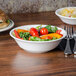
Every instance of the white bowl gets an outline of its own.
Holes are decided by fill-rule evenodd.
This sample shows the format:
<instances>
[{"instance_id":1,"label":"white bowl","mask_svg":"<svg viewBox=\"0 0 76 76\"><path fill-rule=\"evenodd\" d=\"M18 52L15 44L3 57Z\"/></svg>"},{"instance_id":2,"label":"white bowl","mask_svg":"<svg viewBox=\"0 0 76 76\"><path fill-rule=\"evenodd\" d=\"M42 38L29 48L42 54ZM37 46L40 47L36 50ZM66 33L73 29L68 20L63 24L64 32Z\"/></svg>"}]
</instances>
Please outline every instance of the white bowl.
<instances>
[{"instance_id":1,"label":"white bowl","mask_svg":"<svg viewBox=\"0 0 76 76\"><path fill-rule=\"evenodd\" d=\"M55 13L64 23L72 25L76 25L76 18L72 18L63 16L59 14L60 11L65 8L76 8L76 7L65 7L63 8L57 9L55 12Z\"/></svg>"},{"instance_id":2,"label":"white bowl","mask_svg":"<svg viewBox=\"0 0 76 76\"><path fill-rule=\"evenodd\" d=\"M10 36L15 39L15 40L20 47L26 51L33 53L43 53L51 50L57 47L60 42L66 35L66 31L58 27L58 29L61 29L63 31L61 32L63 35L63 37L59 39L51 41L34 41L22 40L17 38L12 35L12 33L14 30L15 29L26 29L27 30L31 28L32 27L36 27L40 25L24 25L26 26L22 26L12 29L10 32ZM42 27L46 26L47 25L42 25ZM52 27L53 27L53 26L52 25Z\"/></svg>"}]
</instances>

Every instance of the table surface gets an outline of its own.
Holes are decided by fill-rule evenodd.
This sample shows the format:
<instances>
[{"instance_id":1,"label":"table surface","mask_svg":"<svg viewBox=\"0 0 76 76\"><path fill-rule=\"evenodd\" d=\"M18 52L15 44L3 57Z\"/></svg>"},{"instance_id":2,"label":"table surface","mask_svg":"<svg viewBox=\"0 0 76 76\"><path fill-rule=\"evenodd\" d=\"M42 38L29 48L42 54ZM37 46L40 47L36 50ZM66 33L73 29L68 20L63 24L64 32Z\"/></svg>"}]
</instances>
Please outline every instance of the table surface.
<instances>
[{"instance_id":1,"label":"table surface","mask_svg":"<svg viewBox=\"0 0 76 76\"><path fill-rule=\"evenodd\" d=\"M4 32L0 33L0 76L76 76L76 58L72 58L74 57L71 55L70 56L66 58L64 57L64 53L63 51L59 49L55 49L49 52L41 54L34 54L26 52L19 47L13 39L9 36L9 31L11 30ZM13 27L17 27L22 25L35 24L50 24L58 26L62 28L65 24L53 13L55 12L44 12L42 13L25 14L12 14L8 16L15 22L15 26ZM75 25L74 27L76 27Z\"/></svg>"}]
</instances>

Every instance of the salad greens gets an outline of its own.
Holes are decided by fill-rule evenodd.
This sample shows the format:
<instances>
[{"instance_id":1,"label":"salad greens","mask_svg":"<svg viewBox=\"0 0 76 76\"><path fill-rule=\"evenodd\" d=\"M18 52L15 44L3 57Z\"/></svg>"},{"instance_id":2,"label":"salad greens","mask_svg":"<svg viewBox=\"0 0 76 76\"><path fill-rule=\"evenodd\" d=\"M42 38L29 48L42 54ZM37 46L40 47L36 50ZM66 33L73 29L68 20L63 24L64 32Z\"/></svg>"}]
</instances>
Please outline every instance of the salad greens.
<instances>
[{"instance_id":1,"label":"salad greens","mask_svg":"<svg viewBox=\"0 0 76 76\"><path fill-rule=\"evenodd\" d=\"M50 39L39 39L41 38L31 36L30 39L32 41L50 41Z\"/></svg>"},{"instance_id":2,"label":"salad greens","mask_svg":"<svg viewBox=\"0 0 76 76\"><path fill-rule=\"evenodd\" d=\"M58 30L56 26L52 27L51 25L48 25L44 27L49 30L47 31L53 33L54 33ZM36 29L39 30L42 28L42 25L38 26L37 25Z\"/></svg>"},{"instance_id":3,"label":"salad greens","mask_svg":"<svg viewBox=\"0 0 76 76\"><path fill-rule=\"evenodd\" d=\"M56 40L58 38L54 37L53 36L52 40Z\"/></svg>"},{"instance_id":4,"label":"salad greens","mask_svg":"<svg viewBox=\"0 0 76 76\"><path fill-rule=\"evenodd\" d=\"M6 23L10 23L10 22L9 18L7 21L6 19Z\"/></svg>"},{"instance_id":5,"label":"salad greens","mask_svg":"<svg viewBox=\"0 0 76 76\"><path fill-rule=\"evenodd\" d=\"M39 30L41 30L39 29L43 26L41 25L39 26L37 26L36 29Z\"/></svg>"},{"instance_id":6,"label":"salad greens","mask_svg":"<svg viewBox=\"0 0 76 76\"><path fill-rule=\"evenodd\" d=\"M29 36L30 38L30 33L28 32L23 32L25 33L21 32L20 31L19 36L25 40L28 40Z\"/></svg>"},{"instance_id":7,"label":"salad greens","mask_svg":"<svg viewBox=\"0 0 76 76\"><path fill-rule=\"evenodd\" d=\"M50 26L52 25L46 25L48 26L44 27L48 29L48 32L50 32L54 33L58 30L56 26L52 27Z\"/></svg>"},{"instance_id":8,"label":"salad greens","mask_svg":"<svg viewBox=\"0 0 76 76\"><path fill-rule=\"evenodd\" d=\"M31 36L30 39L32 41L48 41L55 40L58 39L54 37L50 40L51 39L39 39L41 38Z\"/></svg>"}]
</instances>

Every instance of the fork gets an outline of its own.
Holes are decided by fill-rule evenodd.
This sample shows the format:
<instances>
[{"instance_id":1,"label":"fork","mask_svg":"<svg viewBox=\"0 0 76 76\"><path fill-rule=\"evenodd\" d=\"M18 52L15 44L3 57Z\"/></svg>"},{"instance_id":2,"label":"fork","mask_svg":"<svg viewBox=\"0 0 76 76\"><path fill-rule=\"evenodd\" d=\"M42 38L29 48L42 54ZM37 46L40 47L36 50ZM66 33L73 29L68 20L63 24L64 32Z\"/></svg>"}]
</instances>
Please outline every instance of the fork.
<instances>
[{"instance_id":1,"label":"fork","mask_svg":"<svg viewBox=\"0 0 76 76\"><path fill-rule=\"evenodd\" d=\"M73 48L73 53L76 54L76 30L73 35L73 37L75 41L74 50Z\"/></svg>"},{"instance_id":2,"label":"fork","mask_svg":"<svg viewBox=\"0 0 76 76\"><path fill-rule=\"evenodd\" d=\"M74 38L73 37L72 35L73 35L72 31L73 33L73 26L70 30L70 24L69 26L65 27L67 26L64 26L64 30L68 31L67 32L67 36L65 38L67 41L66 46L64 52L65 55L73 54L72 53L70 46L70 39Z\"/></svg>"}]
</instances>

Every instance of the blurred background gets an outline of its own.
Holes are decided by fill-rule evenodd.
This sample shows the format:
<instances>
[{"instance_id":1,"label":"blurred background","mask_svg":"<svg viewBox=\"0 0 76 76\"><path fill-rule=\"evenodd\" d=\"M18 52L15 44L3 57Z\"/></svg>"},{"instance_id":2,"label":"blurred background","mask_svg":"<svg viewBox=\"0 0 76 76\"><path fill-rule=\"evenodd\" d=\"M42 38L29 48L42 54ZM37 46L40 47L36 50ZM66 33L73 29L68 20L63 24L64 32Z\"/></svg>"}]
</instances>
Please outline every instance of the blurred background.
<instances>
[{"instance_id":1,"label":"blurred background","mask_svg":"<svg viewBox=\"0 0 76 76\"><path fill-rule=\"evenodd\" d=\"M69 6L75 6L76 4L76 0L0 0L0 9L1 9L7 13L11 13L9 14L16 13L32 13L39 12L50 11L54 11L59 8Z\"/></svg>"}]
</instances>

